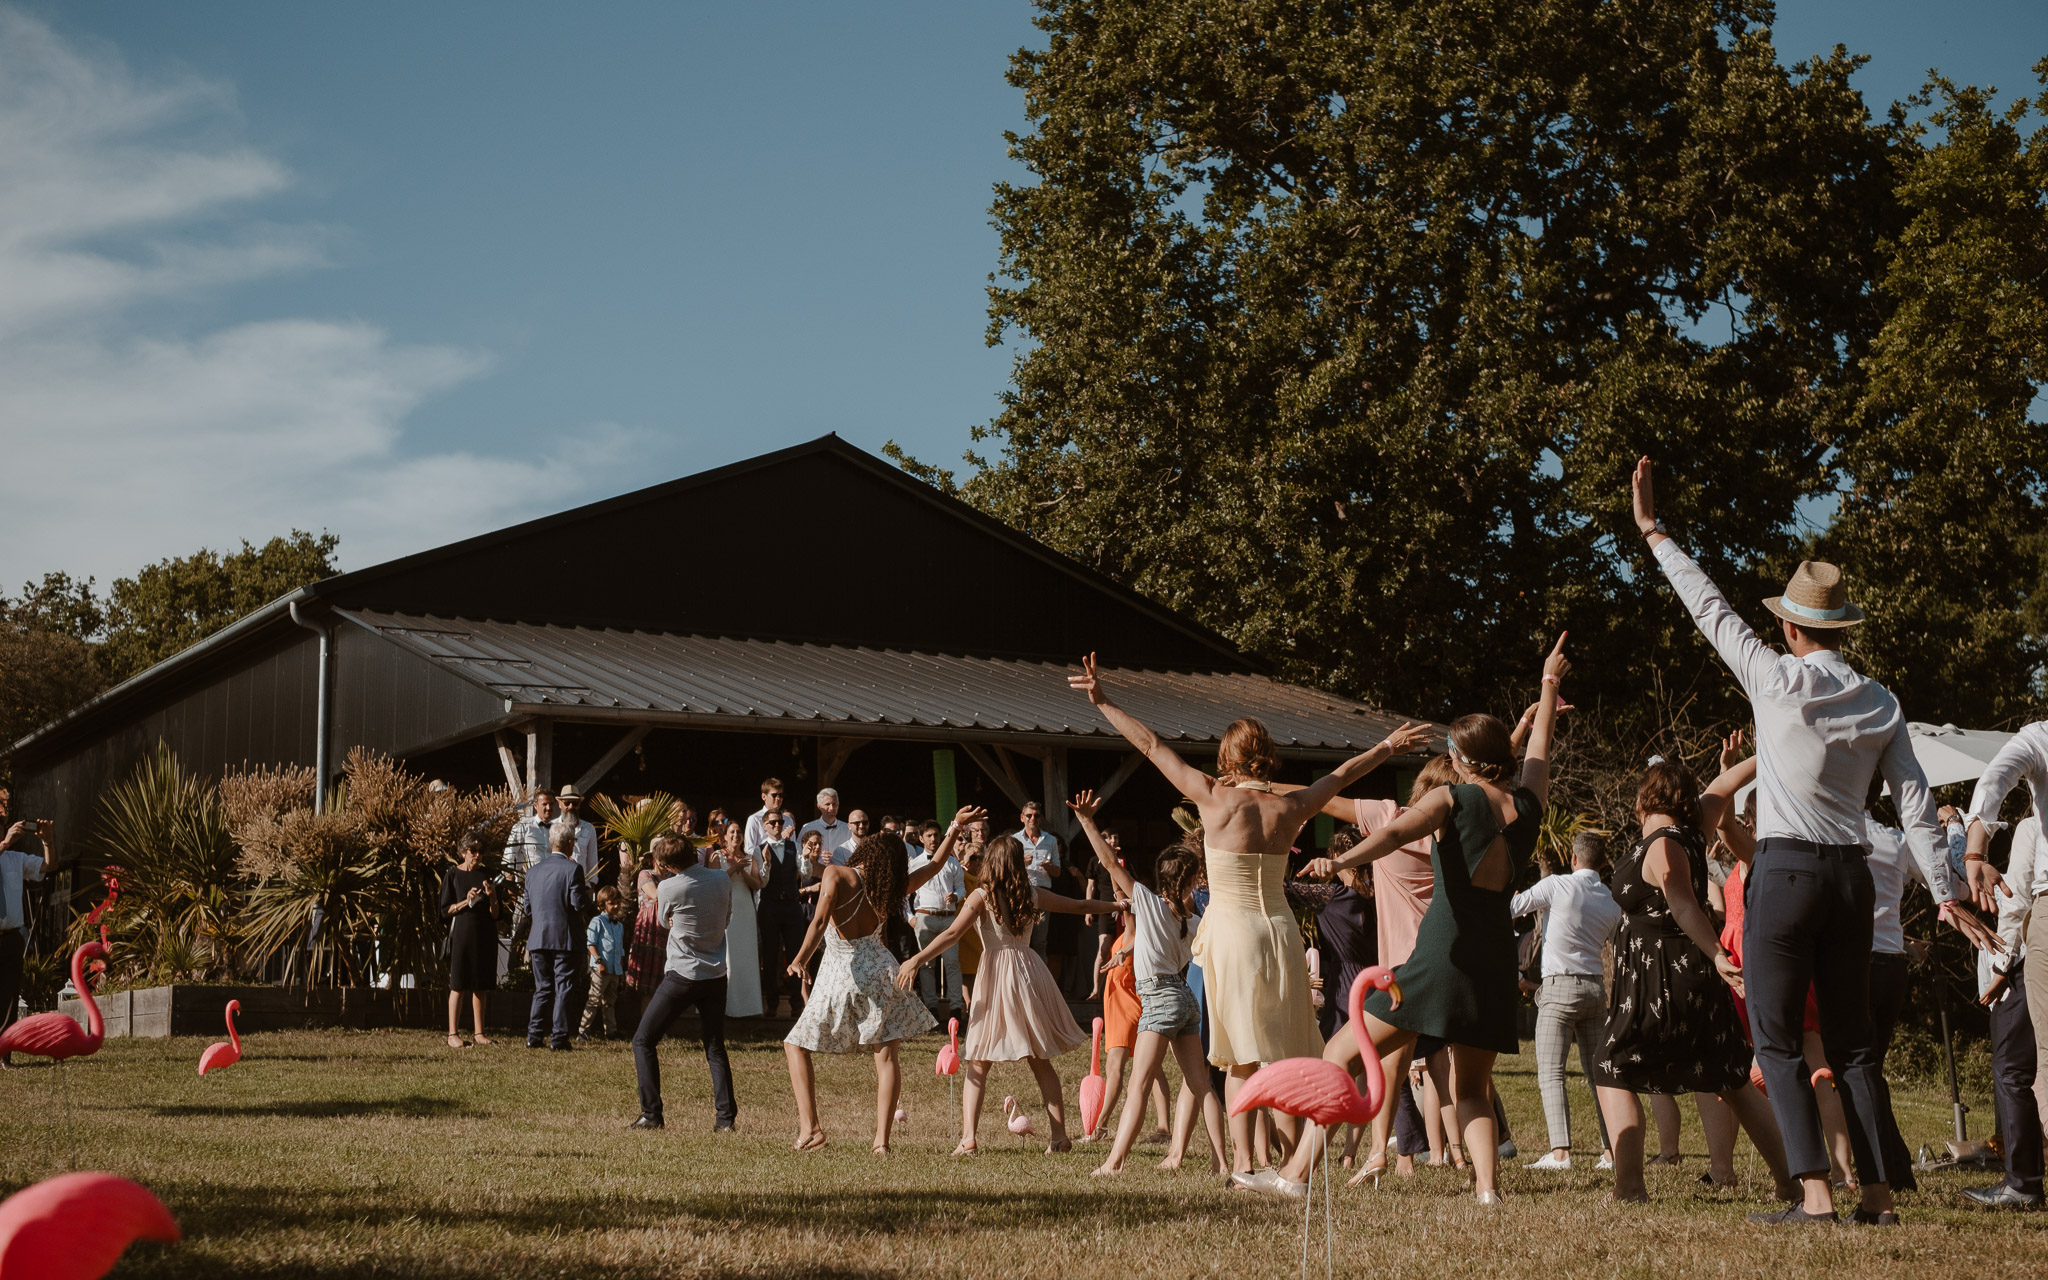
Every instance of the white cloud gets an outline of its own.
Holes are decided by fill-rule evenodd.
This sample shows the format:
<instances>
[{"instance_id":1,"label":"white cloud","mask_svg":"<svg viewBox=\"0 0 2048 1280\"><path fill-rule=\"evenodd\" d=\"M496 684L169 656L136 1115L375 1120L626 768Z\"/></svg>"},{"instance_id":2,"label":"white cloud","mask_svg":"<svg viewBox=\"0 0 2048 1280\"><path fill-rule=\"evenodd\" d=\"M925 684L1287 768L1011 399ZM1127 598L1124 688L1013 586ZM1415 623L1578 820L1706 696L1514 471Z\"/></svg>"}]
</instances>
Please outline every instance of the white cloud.
<instances>
[{"instance_id":1,"label":"white cloud","mask_svg":"<svg viewBox=\"0 0 2048 1280\"><path fill-rule=\"evenodd\" d=\"M404 422L423 401L489 370L487 353L396 342L371 324L289 316L205 332L145 331L135 319L142 303L207 294L247 280L324 265L318 230L232 220L249 202L287 189L293 178L281 162L232 140L233 98L223 86L191 78L147 84L113 56L75 48L35 18L0 8L0 254L0 481L10 492L0 517L0 591L54 569L107 581L156 559L302 528L339 533L345 562L356 567L539 514L536 495L574 502L548 459L495 459L458 451L423 455L405 449ZM620 454L630 436L616 427L575 431L562 447L584 464ZM187 228L202 217L213 230L205 239Z\"/></svg>"}]
</instances>

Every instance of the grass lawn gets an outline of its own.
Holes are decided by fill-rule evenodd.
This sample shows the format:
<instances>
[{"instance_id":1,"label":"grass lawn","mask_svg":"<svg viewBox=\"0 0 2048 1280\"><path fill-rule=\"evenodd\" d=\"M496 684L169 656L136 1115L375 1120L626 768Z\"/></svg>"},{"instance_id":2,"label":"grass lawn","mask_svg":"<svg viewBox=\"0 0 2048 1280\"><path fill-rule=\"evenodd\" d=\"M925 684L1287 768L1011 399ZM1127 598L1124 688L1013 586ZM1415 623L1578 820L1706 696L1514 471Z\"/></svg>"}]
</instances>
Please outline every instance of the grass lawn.
<instances>
[{"instance_id":1,"label":"grass lawn","mask_svg":"<svg viewBox=\"0 0 2048 1280\"><path fill-rule=\"evenodd\" d=\"M740 1137L713 1137L707 1077L694 1041L671 1040L665 1054L668 1130L626 1133L635 1109L630 1049L613 1043L566 1054L528 1053L515 1038L455 1053L425 1032L281 1033L250 1036L242 1064L201 1080L194 1067L206 1040L116 1040L68 1069L78 1167L115 1171L152 1187L184 1227L181 1246L134 1245L115 1276L528 1277L1027 1275L1039 1280L1146 1275L1286 1276L1298 1272L1300 1212L1219 1188L1205 1171L1165 1175L1140 1159L1120 1181L1090 1180L1099 1150L1049 1157L1003 1130L1002 1094L1036 1097L1022 1067L998 1068L977 1160L951 1161L958 1117L931 1065L940 1040L929 1036L904 1052L908 1122L890 1159L870 1155L873 1082L868 1058L819 1059L821 1099L833 1145L818 1154L791 1153L794 1114L778 1039L740 1029L731 1046L742 1114ZM1743 1223L1770 1187L1745 1145L1737 1163L1754 1171L1741 1195L1699 1187L1705 1152L1688 1104L1684 1166L1651 1170L1654 1206L1607 1206L1589 1154L1567 1175L1506 1172L1507 1205L1481 1210L1449 1169L1337 1194L1340 1273L1513 1277L2048 1275L2048 1214L1990 1216L1963 1208L1959 1190L1990 1175L1937 1173L1903 1203L1904 1229L1764 1230ZM8 1192L66 1167L54 1068L0 1074L0 1188ZM1530 1055L1504 1061L1499 1083L1527 1159L1543 1141ZM1930 1091L1901 1091L1901 1124L1913 1146L1947 1129L1946 1101ZM1070 1108L1086 1051L1065 1058ZM1590 1100L1574 1093L1575 1121L1590 1127ZM1989 1129L1990 1106L1977 1099L1976 1131Z\"/></svg>"}]
</instances>

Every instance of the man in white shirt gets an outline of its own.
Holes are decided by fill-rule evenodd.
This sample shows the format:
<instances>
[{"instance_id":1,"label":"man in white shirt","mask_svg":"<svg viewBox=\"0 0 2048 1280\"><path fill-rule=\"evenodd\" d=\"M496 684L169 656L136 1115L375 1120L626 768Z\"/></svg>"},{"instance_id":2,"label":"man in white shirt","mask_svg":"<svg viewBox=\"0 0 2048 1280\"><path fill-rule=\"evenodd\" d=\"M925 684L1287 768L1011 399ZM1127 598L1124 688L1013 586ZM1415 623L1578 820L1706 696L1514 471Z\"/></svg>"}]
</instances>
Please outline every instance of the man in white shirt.
<instances>
[{"instance_id":1,"label":"man in white shirt","mask_svg":"<svg viewBox=\"0 0 2048 1280\"><path fill-rule=\"evenodd\" d=\"M1789 1171L1802 1182L1802 1204L1751 1219L1763 1223L1835 1222L1826 1149L1802 1053L1803 1010L1809 985L1816 993L1825 1050L1845 1113L1862 1192L1857 1222L1897 1224L1877 1116L1886 1096L1871 1037L1868 983L1875 895L1868 866L1864 803L1874 775L1890 783L1912 855L1927 869L1938 861L1935 808L1897 700L1885 687L1853 670L1839 651L1848 630L1864 617L1849 601L1838 568L1824 562L1802 562L1783 595L1763 602L1779 620L1789 653L1781 654L1765 645L1655 520L1650 459L1644 457L1634 473L1634 518L1669 582L1753 705L1758 762L1758 848L1750 874L1743 950L1747 1001L1756 1053L1785 1145ZM1945 901L1941 915L1979 946L1995 942L1963 903Z\"/></svg>"},{"instance_id":2,"label":"man in white shirt","mask_svg":"<svg viewBox=\"0 0 2048 1280\"><path fill-rule=\"evenodd\" d=\"M531 799L531 809L528 815L520 818L513 825L504 851L503 862L506 869L522 875L549 855L549 831L560 811L553 788L544 787L536 790Z\"/></svg>"},{"instance_id":3,"label":"man in white shirt","mask_svg":"<svg viewBox=\"0 0 2048 1280\"><path fill-rule=\"evenodd\" d=\"M1030 882L1036 887L1050 890L1053 886L1052 872L1063 865L1058 838L1040 825L1042 813L1037 802L1027 802L1020 811L1020 829L1011 833L1023 846ZM1046 957L1049 928L1048 917L1042 913L1033 928L1030 945L1042 958Z\"/></svg>"},{"instance_id":4,"label":"man in white shirt","mask_svg":"<svg viewBox=\"0 0 2048 1280\"><path fill-rule=\"evenodd\" d=\"M1599 876L1605 853L1599 836L1584 832L1573 841L1571 872L1546 877L1511 899L1511 916L1542 913L1541 985L1535 997L1537 1077L1552 1149L1527 1169L1569 1170L1571 1132L1566 1073L1571 1045L1578 1044L1582 1072L1590 1072L1607 1015L1603 950L1625 915ZM1605 1165L1611 1163L1611 1144L1595 1095L1594 1113Z\"/></svg>"},{"instance_id":5,"label":"man in white shirt","mask_svg":"<svg viewBox=\"0 0 2048 1280\"><path fill-rule=\"evenodd\" d=\"M845 843L833 853L832 862L836 865L847 865L861 841L873 833L873 828L869 815L863 810L855 809L848 814L846 820L848 835Z\"/></svg>"},{"instance_id":6,"label":"man in white shirt","mask_svg":"<svg viewBox=\"0 0 2048 1280\"><path fill-rule=\"evenodd\" d=\"M837 790L829 787L819 791L815 799L819 817L804 825L798 832L797 841L800 848L806 836L814 832L819 835L824 855L836 865L843 865L852 852L854 837L849 826L838 819L840 799Z\"/></svg>"},{"instance_id":7,"label":"man in white shirt","mask_svg":"<svg viewBox=\"0 0 2048 1280\"><path fill-rule=\"evenodd\" d=\"M2027 892L2048 873L2048 854L2037 814L2016 824L2000 903L1999 932L2008 949L2003 955L1980 957L1980 1001L1989 1006L1995 1104L2007 1175L1999 1184L1963 1189L1971 1202L1987 1208L2034 1209L2043 1205L2043 1129L2033 1086L2039 1069L2041 1023L2031 1016L2030 949L2022 939L2023 926L2035 898Z\"/></svg>"},{"instance_id":8,"label":"man in white shirt","mask_svg":"<svg viewBox=\"0 0 2048 1280\"><path fill-rule=\"evenodd\" d=\"M936 873L918 888L913 899L914 929L920 951L954 922L966 893L964 868L949 854ZM934 1015L943 1023L960 1004L961 984L957 943L919 971L920 994L929 1006L938 992L940 1001ZM913 846L913 870L922 867L936 854L942 840L937 822L925 821L915 832L917 839Z\"/></svg>"},{"instance_id":9,"label":"man in white shirt","mask_svg":"<svg viewBox=\"0 0 2048 1280\"><path fill-rule=\"evenodd\" d=\"M52 823L16 821L8 827L4 841L0 841L0 1031L15 1021L25 961L28 907L24 882L44 880L53 856L54 827ZM42 851L41 856L32 855L16 846L34 838ZM0 1058L5 1065L12 1066L11 1057Z\"/></svg>"},{"instance_id":10,"label":"man in white shirt","mask_svg":"<svg viewBox=\"0 0 2048 1280\"><path fill-rule=\"evenodd\" d=\"M773 838L766 832L766 819L771 815L780 815L783 807L784 788L779 778L769 777L760 784L761 808L746 819L743 841L745 850L750 854L757 852L764 841Z\"/></svg>"}]
</instances>

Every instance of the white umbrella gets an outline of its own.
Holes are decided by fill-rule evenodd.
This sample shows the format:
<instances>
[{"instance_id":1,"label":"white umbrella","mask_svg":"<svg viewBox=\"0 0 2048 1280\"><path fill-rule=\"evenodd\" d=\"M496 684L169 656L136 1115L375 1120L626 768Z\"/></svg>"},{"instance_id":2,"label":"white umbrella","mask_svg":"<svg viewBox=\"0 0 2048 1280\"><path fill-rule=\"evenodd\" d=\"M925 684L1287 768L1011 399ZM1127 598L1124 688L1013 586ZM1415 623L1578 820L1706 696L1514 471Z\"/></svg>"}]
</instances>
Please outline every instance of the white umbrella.
<instances>
[{"instance_id":1,"label":"white umbrella","mask_svg":"<svg viewBox=\"0 0 2048 1280\"><path fill-rule=\"evenodd\" d=\"M1952 724L1934 725L1921 722L1908 722L1911 745L1931 788L1978 779L1984 773L1989 763L2014 735L2003 731L1961 729ZM1738 791L1735 802L1739 811L1747 804L1756 784L1752 782Z\"/></svg>"}]
</instances>

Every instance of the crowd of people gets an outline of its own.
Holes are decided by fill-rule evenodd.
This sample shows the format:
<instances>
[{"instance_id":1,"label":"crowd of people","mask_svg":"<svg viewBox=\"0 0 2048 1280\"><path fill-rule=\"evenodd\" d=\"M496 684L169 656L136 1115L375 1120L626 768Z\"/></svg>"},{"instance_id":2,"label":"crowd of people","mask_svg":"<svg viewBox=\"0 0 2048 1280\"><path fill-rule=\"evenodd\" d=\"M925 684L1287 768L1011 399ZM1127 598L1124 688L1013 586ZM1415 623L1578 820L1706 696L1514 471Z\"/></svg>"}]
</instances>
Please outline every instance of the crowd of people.
<instances>
[{"instance_id":1,"label":"crowd of people","mask_svg":"<svg viewBox=\"0 0 2048 1280\"><path fill-rule=\"evenodd\" d=\"M1319 1158L1355 1165L1354 1182L1430 1162L1468 1165L1479 1203L1500 1201L1500 1162L1516 1154L1492 1075L1498 1055L1519 1053L1522 997L1535 996L1535 1056L1547 1147L1528 1169L1571 1169L1574 1148L1567 1064L1573 1045L1592 1094L1592 1128L1617 1201L1647 1200L1646 1164L1676 1161L1677 1100L1690 1093L1710 1152L1705 1182L1733 1183L1736 1133L1748 1133L1784 1206L1753 1218L1773 1225L1837 1221L1836 1192L1853 1194L1852 1221L1889 1226L1914 1174L1882 1070L1905 979L1900 897L1916 881L1983 956L1982 996L1991 1009L2006 1179L1969 1195L1987 1207L2040 1205L2043 1131L2031 1090L2048 1019L2048 978L2026 973L2025 950L2048 926L2029 910L2048 888L2038 819L2021 823L2003 876L1986 854L2008 791L2048 788L2048 723L2024 730L1984 777L1967 811L1936 809L1895 696L1844 660L1841 641L1862 618L1833 565L1808 561L1765 607L1778 619L1786 651L1767 647L1656 521L1648 459L1634 478L1635 518L1667 580L1751 702L1755 728L1727 739L1717 775L1703 781L1677 760L1652 760L1639 782L1635 830L1617 844L1582 835L1562 865L1523 888L1548 806L1551 741L1570 664L1562 636L1545 659L1537 699L1513 726L1485 712L1456 718L1402 804L1341 794L1388 760L1427 751L1433 733L1409 724L1309 786L1278 783L1278 750L1256 719L1229 726L1212 775L1190 764L1116 703L1091 654L1069 683L1196 809L1195 830L1166 849L1129 848L1085 791L1067 803L1087 848L1061 842L1030 804L1001 832L978 807L922 823L841 810L836 791L818 792L815 818L799 826L777 778L763 782L758 812L664 834L626 897L603 880L602 854L572 792L539 795L505 853L525 874L514 926L536 975L528 1046L569 1048L571 1027L612 1032L616 991L630 986L645 1002L633 1040L640 1092L638 1129L664 1126L658 1044L684 1010L694 1011L712 1080L717 1130L733 1131L739 1114L723 1040L725 1019L790 1012L785 1048L802 1152L826 1144L812 1055L869 1053L877 1078L873 1150L888 1152L899 1098L902 1041L964 1018L960 1157L973 1156L990 1069L1021 1061L1038 1083L1050 1151L1108 1143L1098 1175L1119 1173L1151 1116L1176 1168L1199 1130L1232 1187L1301 1198ZM1360 1026L1395 1090L1372 1123L1335 1136L1277 1110L1226 1114L1249 1076L1282 1059L1318 1058L1361 1072L1343 994L1371 964L1392 968L1398 986L1366 997ZM443 889L451 919L450 1045L463 995L495 977L497 903L472 841ZM1107 1022L1111 1082L1095 1132L1075 1133L1055 1061L1088 1041L1069 1009L1076 956ZM1346 824L1325 857L1296 851L1305 824L1322 814ZM1885 792L1898 825L1877 818ZM1315 916L1307 947L1298 908Z\"/></svg>"}]
</instances>

